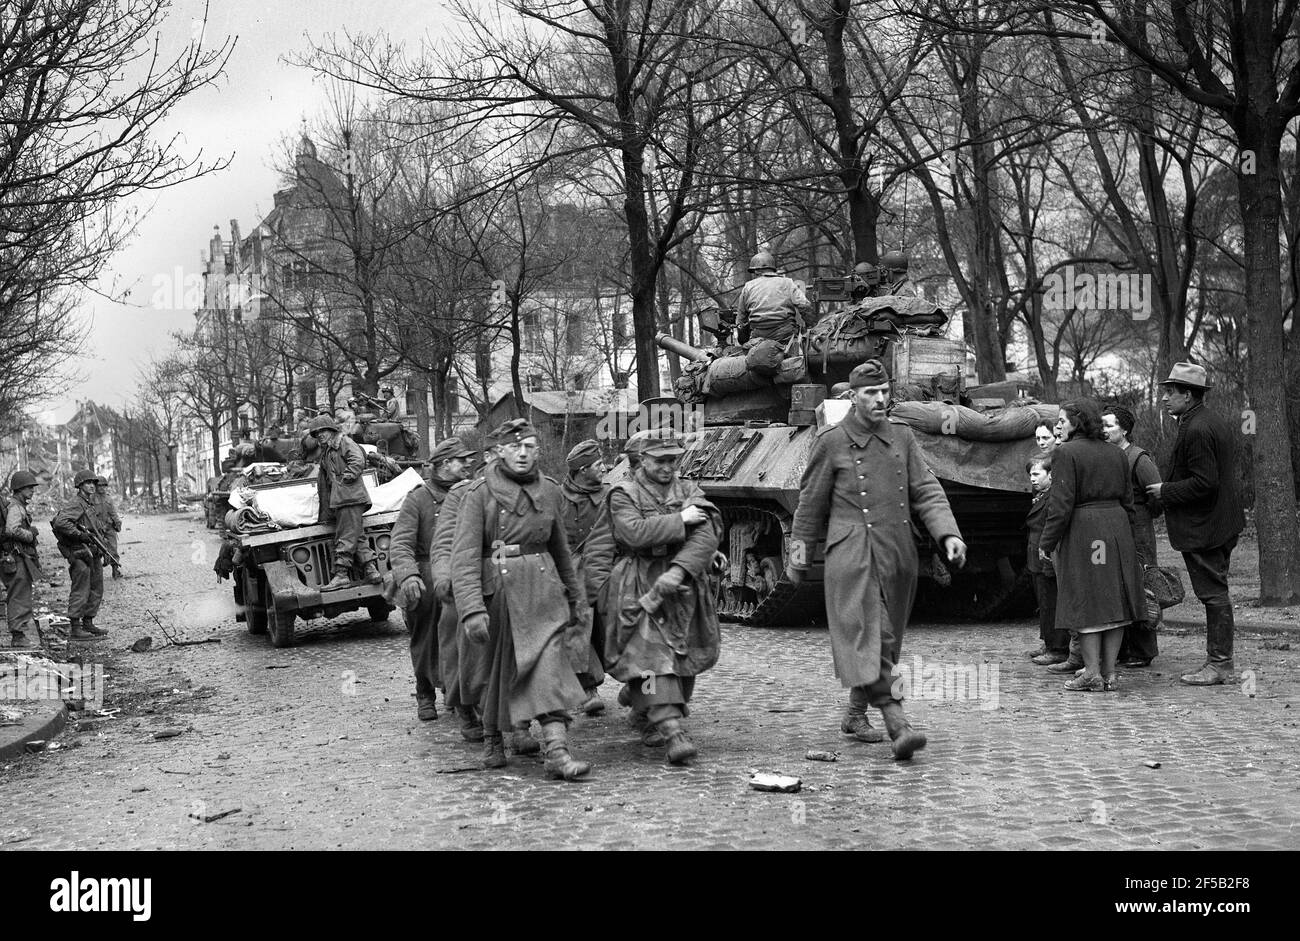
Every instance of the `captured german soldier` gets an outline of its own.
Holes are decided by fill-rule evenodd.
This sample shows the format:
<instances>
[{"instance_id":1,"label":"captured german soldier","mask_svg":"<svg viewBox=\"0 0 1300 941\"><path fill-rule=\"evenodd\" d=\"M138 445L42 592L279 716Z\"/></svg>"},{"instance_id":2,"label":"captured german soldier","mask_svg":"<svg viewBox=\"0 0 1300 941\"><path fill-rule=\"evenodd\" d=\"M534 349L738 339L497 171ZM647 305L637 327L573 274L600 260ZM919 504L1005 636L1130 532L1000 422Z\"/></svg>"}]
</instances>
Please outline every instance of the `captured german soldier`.
<instances>
[{"instance_id":1,"label":"captured german soldier","mask_svg":"<svg viewBox=\"0 0 1300 941\"><path fill-rule=\"evenodd\" d=\"M364 452L350 437L341 433L339 424L327 415L320 415L310 423L309 431L318 444L320 473L318 479L321 503L320 522L335 522L336 530L334 577L320 590L329 591L350 587L354 560L362 563L364 581L378 585L382 580L375 557L364 536L363 515L372 504L362 477L366 464Z\"/></svg>"},{"instance_id":2,"label":"captured german soldier","mask_svg":"<svg viewBox=\"0 0 1300 941\"><path fill-rule=\"evenodd\" d=\"M943 489L926 464L909 426L886 416L890 381L880 361L872 359L854 368L850 376L853 408L841 422L818 431L802 478L800 500L793 519L788 579L800 584L816 543L824 537L826 606L835 673L851 695L841 731L867 743L881 741L881 732L871 727L866 712L868 705L881 709L896 759L906 759L927 743L924 735L912 729L903 711L894 668L900 658L903 633L915 596L919 555L912 534L912 514L916 515L946 552L948 561L964 565L966 550Z\"/></svg>"},{"instance_id":3,"label":"captured german soldier","mask_svg":"<svg viewBox=\"0 0 1300 941\"><path fill-rule=\"evenodd\" d=\"M417 716L422 722L437 719L436 688L443 685L439 672L438 622L441 605L434 591L430 554L438 517L451 488L468 476L466 460L477 452L463 447L459 438L452 437L440 442L430 455L431 472L425 482L407 495L391 532L390 564L397 595L410 635L410 652L416 684Z\"/></svg>"},{"instance_id":4,"label":"captured german soldier","mask_svg":"<svg viewBox=\"0 0 1300 941\"><path fill-rule=\"evenodd\" d=\"M557 485L538 471L539 444L536 430L523 418L501 424L494 434L500 459L487 467L484 476L469 485L459 508L451 562L453 590L466 638L485 647L479 666L483 692L480 703L485 731L484 768L505 767L504 736L536 717L541 726L548 776L573 781L588 774L591 766L570 756L566 737L572 711L585 697L565 650L565 629L580 615L581 589L573 565L563 524L564 502Z\"/></svg>"},{"instance_id":5,"label":"captured german soldier","mask_svg":"<svg viewBox=\"0 0 1300 941\"><path fill-rule=\"evenodd\" d=\"M694 483L677 478L676 466L685 449L671 428L650 433L639 442L640 463L632 475L611 487L600 527L609 526L615 546L613 569L601 589L600 602L606 630L605 663L612 676L627 685L627 697L635 713L646 713L654 738L642 738L646 744L666 743L668 762L682 765L698 753L682 725L697 677L718 662L721 636L716 610L717 582L713 570L723 527L720 512Z\"/></svg>"},{"instance_id":6,"label":"captured german soldier","mask_svg":"<svg viewBox=\"0 0 1300 941\"><path fill-rule=\"evenodd\" d=\"M560 489L565 501L565 529L579 580L584 586L586 599L581 618L571 625L568 646L577 674L587 696L581 708L587 715L603 713L605 707L597 691L604 678L600 652L604 643L603 627L595 607L595 589L586 575L584 551L608 490L602 481L606 469L598 442L590 439L577 444L569 453L566 460L568 474Z\"/></svg>"},{"instance_id":7,"label":"captured german soldier","mask_svg":"<svg viewBox=\"0 0 1300 941\"><path fill-rule=\"evenodd\" d=\"M56 514L51 523L60 553L68 560L71 584L67 613L70 623L70 638L76 640L94 640L106 635L108 631L95 625L94 618L99 611L103 595L103 540L98 525L96 494L97 475L92 470L80 470L74 477L75 494Z\"/></svg>"}]
</instances>

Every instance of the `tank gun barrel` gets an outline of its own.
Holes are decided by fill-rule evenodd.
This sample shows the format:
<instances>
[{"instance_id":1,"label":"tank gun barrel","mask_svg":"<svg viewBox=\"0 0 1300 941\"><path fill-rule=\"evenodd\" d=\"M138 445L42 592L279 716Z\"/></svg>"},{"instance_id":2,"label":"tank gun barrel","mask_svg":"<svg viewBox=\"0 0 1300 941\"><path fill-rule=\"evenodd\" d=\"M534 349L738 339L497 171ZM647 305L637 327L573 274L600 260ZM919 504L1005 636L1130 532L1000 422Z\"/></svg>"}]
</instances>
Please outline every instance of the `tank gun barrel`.
<instances>
[{"instance_id":1,"label":"tank gun barrel","mask_svg":"<svg viewBox=\"0 0 1300 941\"><path fill-rule=\"evenodd\" d=\"M709 359L709 354L663 332L656 334L656 342L659 347L682 358L693 361L704 361Z\"/></svg>"}]
</instances>

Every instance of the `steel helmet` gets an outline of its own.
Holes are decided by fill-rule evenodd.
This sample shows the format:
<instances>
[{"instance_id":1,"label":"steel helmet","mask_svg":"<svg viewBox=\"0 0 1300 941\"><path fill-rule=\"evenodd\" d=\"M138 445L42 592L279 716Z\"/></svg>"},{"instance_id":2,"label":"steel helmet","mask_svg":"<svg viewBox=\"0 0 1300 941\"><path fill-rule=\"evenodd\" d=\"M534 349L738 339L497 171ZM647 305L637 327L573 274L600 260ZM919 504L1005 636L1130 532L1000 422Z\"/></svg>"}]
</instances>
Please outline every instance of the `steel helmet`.
<instances>
[{"instance_id":1,"label":"steel helmet","mask_svg":"<svg viewBox=\"0 0 1300 941\"><path fill-rule=\"evenodd\" d=\"M776 271L776 261L774 257L770 252L764 251L760 251L751 258L748 269L751 272L766 270Z\"/></svg>"},{"instance_id":2,"label":"steel helmet","mask_svg":"<svg viewBox=\"0 0 1300 941\"><path fill-rule=\"evenodd\" d=\"M909 259L907 255L900 251L890 251L880 258L880 262L882 266L892 270L896 270L907 271L909 264Z\"/></svg>"},{"instance_id":3,"label":"steel helmet","mask_svg":"<svg viewBox=\"0 0 1300 941\"><path fill-rule=\"evenodd\" d=\"M30 471L24 470L18 470L13 473L10 482L10 490L15 493L25 488L38 486L38 482L36 478Z\"/></svg>"},{"instance_id":4,"label":"steel helmet","mask_svg":"<svg viewBox=\"0 0 1300 941\"><path fill-rule=\"evenodd\" d=\"M315 432L322 430L331 430L337 433L341 432L341 427L329 414L322 414L317 416L308 424L307 429L310 434L315 434Z\"/></svg>"},{"instance_id":5,"label":"steel helmet","mask_svg":"<svg viewBox=\"0 0 1300 941\"><path fill-rule=\"evenodd\" d=\"M97 474L93 471L88 469L84 469L77 472L74 477L74 486L79 487L87 482L96 483L99 479Z\"/></svg>"},{"instance_id":6,"label":"steel helmet","mask_svg":"<svg viewBox=\"0 0 1300 941\"><path fill-rule=\"evenodd\" d=\"M877 274L877 266L869 262L864 261L856 264L853 270L853 274L859 277L866 279L873 277Z\"/></svg>"}]
</instances>

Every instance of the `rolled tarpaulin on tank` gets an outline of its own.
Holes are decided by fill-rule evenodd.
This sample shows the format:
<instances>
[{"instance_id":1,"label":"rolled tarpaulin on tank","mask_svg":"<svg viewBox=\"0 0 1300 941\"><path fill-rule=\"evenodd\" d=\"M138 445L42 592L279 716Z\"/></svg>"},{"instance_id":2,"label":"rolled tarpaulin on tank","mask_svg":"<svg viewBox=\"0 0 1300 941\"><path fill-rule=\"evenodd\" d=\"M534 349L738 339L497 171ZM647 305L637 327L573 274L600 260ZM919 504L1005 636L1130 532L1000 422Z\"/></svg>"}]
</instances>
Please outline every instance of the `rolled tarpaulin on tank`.
<instances>
[{"instance_id":1,"label":"rolled tarpaulin on tank","mask_svg":"<svg viewBox=\"0 0 1300 941\"><path fill-rule=\"evenodd\" d=\"M771 384L771 380L756 374L749 369L746 356L721 357L709 363L705 391L709 395L721 395L757 389Z\"/></svg>"},{"instance_id":2,"label":"rolled tarpaulin on tank","mask_svg":"<svg viewBox=\"0 0 1300 941\"><path fill-rule=\"evenodd\" d=\"M1007 442L1033 438L1035 426L1045 421L1050 425L1057 420L1058 405L1014 406L986 413L962 406L939 402L910 401L895 403L890 412L891 416L905 422L915 430L941 436L949 436L968 441L987 442Z\"/></svg>"}]
</instances>

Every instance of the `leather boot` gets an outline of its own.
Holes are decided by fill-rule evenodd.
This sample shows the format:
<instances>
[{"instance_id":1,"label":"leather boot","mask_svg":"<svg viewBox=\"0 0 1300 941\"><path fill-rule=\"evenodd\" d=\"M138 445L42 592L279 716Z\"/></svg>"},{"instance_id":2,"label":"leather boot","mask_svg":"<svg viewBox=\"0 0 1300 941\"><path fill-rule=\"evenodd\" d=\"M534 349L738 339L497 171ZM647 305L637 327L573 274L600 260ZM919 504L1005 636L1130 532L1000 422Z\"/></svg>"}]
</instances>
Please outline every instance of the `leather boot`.
<instances>
[{"instance_id":1,"label":"leather boot","mask_svg":"<svg viewBox=\"0 0 1300 941\"><path fill-rule=\"evenodd\" d=\"M466 742L483 742L485 738L484 728L473 707L465 705L456 706L456 711L461 721L461 734Z\"/></svg>"},{"instance_id":2,"label":"leather boot","mask_svg":"<svg viewBox=\"0 0 1300 941\"><path fill-rule=\"evenodd\" d=\"M122 572L120 566L112 566L112 579L120 579L123 577Z\"/></svg>"},{"instance_id":3,"label":"leather boot","mask_svg":"<svg viewBox=\"0 0 1300 941\"><path fill-rule=\"evenodd\" d=\"M625 707L631 707L632 704L630 687L628 685L624 685L620 690L617 699L618 705Z\"/></svg>"},{"instance_id":4,"label":"leather boot","mask_svg":"<svg viewBox=\"0 0 1300 941\"><path fill-rule=\"evenodd\" d=\"M88 631L83 628L83 621L79 618L70 619L69 636L70 640L80 640L84 641L97 640L100 636Z\"/></svg>"},{"instance_id":5,"label":"leather boot","mask_svg":"<svg viewBox=\"0 0 1300 941\"><path fill-rule=\"evenodd\" d=\"M570 781L577 780L590 772L591 764L573 758L567 749L567 731L564 721L549 721L542 724L542 730L546 756L545 763L545 770L550 777Z\"/></svg>"},{"instance_id":6,"label":"leather boot","mask_svg":"<svg viewBox=\"0 0 1300 941\"><path fill-rule=\"evenodd\" d=\"M106 636L109 632L107 629L98 627L94 622L93 617L87 616L82 619L84 629L90 633L99 636Z\"/></svg>"},{"instance_id":7,"label":"leather boot","mask_svg":"<svg viewBox=\"0 0 1300 941\"><path fill-rule=\"evenodd\" d=\"M891 701L879 707L892 742L892 750L896 760L908 760L915 751L924 748L927 743L926 736L912 728L899 702Z\"/></svg>"},{"instance_id":8,"label":"leather boot","mask_svg":"<svg viewBox=\"0 0 1300 941\"><path fill-rule=\"evenodd\" d=\"M432 694L426 694L416 693L417 707L417 713L419 721L429 721L438 719L438 713L436 707L436 693Z\"/></svg>"},{"instance_id":9,"label":"leather boot","mask_svg":"<svg viewBox=\"0 0 1300 941\"><path fill-rule=\"evenodd\" d=\"M33 644L24 631L11 631L11 649L28 649L39 646L39 644Z\"/></svg>"},{"instance_id":10,"label":"leather boot","mask_svg":"<svg viewBox=\"0 0 1300 941\"><path fill-rule=\"evenodd\" d=\"M872 727L867 716L863 713L855 714L848 712L840 725L842 733L853 737L860 741L871 743L877 743L884 740L884 733L880 730Z\"/></svg>"},{"instance_id":11,"label":"leather boot","mask_svg":"<svg viewBox=\"0 0 1300 941\"><path fill-rule=\"evenodd\" d=\"M586 700L581 704L580 708L583 713L590 716L602 714L605 710L605 705L601 699L596 688L592 688L585 691L587 695Z\"/></svg>"},{"instance_id":12,"label":"leather boot","mask_svg":"<svg viewBox=\"0 0 1300 941\"><path fill-rule=\"evenodd\" d=\"M664 747L666 740L655 723L651 723L646 712L642 711L637 711L630 714L629 721L633 729L641 734L641 744L648 747Z\"/></svg>"},{"instance_id":13,"label":"leather boot","mask_svg":"<svg viewBox=\"0 0 1300 941\"><path fill-rule=\"evenodd\" d=\"M684 764L695 758L698 752L696 747L690 740L677 718L658 721L658 730L663 737L667 745L667 758L670 764Z\"/></svg>"},{"instance_id":14,"label":"leather boot","mask_svg":"<svg viewBox=\"0 0 1300 941\"><path fill-rule=\"evenodd\" d=\"M541 750L541 746L530 733L529 728L526 726L522 728L517 728L506 741L507 753L517 755L527 755L538 754Z\"/></svg>"},{"instance_id":15,"label":"leather boot","mask_svg":"<svg viewBox=\"0 0 1300 941\"><path fill-rule=\"evenodd\" d=\"M324 592L348 588L352 583L348 569L336 567L332 580L321 587L320 591Z\"/></svg>"},{"instance_id":16,"label":"leather boot","mask_svg":"<svg viewBox=\"0 0 1300 941\"><path fill-rule=\"evenodd\" d=\"M1180 682L1186 685L1197 686L1221 685L1230 680L1234 671L1233 650L1234 620L1231 604L1206 605L1207 643L1207 662L1197 673L1180 676Z\"/></svg>"},{"instance_id":17,"label":"leather boot","mask_svg":"<svg viewBox=\"0 0 1300 941\"><path fill-rule=\"evenodd\" d=\"M484 746L481 764L484 769L493 769L505 767L508 762L504 746L503 735L498 731L494 730L485 733Z\"/></svg>"},{"instance_id":18,"label":"leather boot","mask_svg":"<svg viewBox=\"0 0 1300 941\"><path fill-rule=\"evenodd\" d=\"M383 578L378 567L376 560L372 559L365 563L363 571L363 581L368 584L382 584Z\"/></svg>"}]
</instances>

